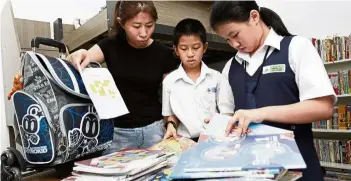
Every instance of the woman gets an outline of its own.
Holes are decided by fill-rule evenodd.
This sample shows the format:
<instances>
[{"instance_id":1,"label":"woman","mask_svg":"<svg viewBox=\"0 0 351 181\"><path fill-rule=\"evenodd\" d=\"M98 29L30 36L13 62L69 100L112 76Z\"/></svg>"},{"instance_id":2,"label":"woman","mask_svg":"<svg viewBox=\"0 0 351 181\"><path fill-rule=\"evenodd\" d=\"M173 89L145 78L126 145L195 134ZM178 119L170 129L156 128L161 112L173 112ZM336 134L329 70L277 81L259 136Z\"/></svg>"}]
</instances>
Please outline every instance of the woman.
<instances>
[{"instance_id":1,"label":"woman","mask_svg":"<svg viewBox=\"0 0 351 181\"><path fill-rule=\"evenodd\" d=\"M239 134L245 133L250 122L263 123L270 125L294 131L296 142L307 166L303 171L303 180L323 180L323 175L313 142L311 127L312 122L331 118L333 110L333 104L336 100L336 96L333 90L321 59L310 40L299 36L292 36L287 30L279 16L274 12L266 8L260 7L253 1L216 1L213 5L210 20L211 27L233 47L238 50L237 54L228 62L223 70L223 74L228 77L233 92L235 103L235 113L232 119L228 124L226 134L228 135L233 125L238 123Z\"/></svg>"},{"instance_id":2,"label":"woman","mask_svg":"<svg viewBox=\"0 0 351 181\"><path fill-rule=\"evenodd\" d=\"M151 36L154 30L156 21L158 19L157 12L152 2L140 1L118 1L116 5L114 14L112 32L111 36L102 40L88 50L79 50L71 54L68 59L75 67L80 66L84 69L88 65L90 61L106 62L107 67L113 77L130 113L119 117L115 118L114 123L115 127L114 134L114 140L111 147L104 153L108 153L126 148L147 148L157 143L163 139L165 130L161 112L161 105L158 92L161 83L165 74L176 68L179 63L173 56L172 50L161 44L153 40Z\"/></svg>"}]
</instances>

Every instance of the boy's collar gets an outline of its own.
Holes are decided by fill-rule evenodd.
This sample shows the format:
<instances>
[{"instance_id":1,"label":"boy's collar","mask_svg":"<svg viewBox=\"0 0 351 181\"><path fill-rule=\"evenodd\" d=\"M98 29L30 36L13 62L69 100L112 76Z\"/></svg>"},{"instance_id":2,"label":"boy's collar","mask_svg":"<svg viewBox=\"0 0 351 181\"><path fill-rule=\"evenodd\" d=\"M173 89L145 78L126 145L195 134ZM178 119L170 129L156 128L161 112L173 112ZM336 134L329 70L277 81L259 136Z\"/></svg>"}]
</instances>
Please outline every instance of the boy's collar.
<instances>
[{"instance_id":1,"label":"boy's collar","mask_svg":"<svg viewBox=\"0 0 351 181\"><path fill-rule=\"evenodd\" d=\"M182 79L185 80L190 79L187 75L187 74L182 65L181 63L177 70L177 76L176 80ZM201 68L200 77L204 77L208 75L208 76L212 76L212 73L206 64L202 61L201 62Z\"/></svg>"}]
</instances>

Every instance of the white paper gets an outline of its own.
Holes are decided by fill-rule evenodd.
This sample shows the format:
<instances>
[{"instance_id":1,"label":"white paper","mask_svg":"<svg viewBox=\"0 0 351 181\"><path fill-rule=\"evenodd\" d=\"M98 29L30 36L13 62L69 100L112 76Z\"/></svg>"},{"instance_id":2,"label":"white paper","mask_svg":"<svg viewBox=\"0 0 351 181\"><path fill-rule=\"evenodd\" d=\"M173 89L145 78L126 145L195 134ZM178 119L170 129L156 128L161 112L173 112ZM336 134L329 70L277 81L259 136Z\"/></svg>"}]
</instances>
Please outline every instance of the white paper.
<instances>
[{"instance_id":1,"label":"white paper","mask_svg":"<svg viewBox=\"0 0 351 181\"><path fill-rule=\"evenodd\" d=\"M214 136L225 136L225 131L228 123L231 119L233 117L226 115L222 115L217 113L215 114L214 114L210 120L210 121L206 127L206 134Z\"/></svg>"},{"instance_id":2,"label":"white paper","mask_svg":"<svg viewBox=\"0 0 351 181\"><path fill-rule=\"evenodd\" d=\"M108 119L118 117L125 114L129 113L124 101L115 83L113 78L108 69L104 68L85 68L84 71L79 70L81 74L84 84L89 95L96 109L98 114L101 119Z\"/></svg>"}]
</instances>

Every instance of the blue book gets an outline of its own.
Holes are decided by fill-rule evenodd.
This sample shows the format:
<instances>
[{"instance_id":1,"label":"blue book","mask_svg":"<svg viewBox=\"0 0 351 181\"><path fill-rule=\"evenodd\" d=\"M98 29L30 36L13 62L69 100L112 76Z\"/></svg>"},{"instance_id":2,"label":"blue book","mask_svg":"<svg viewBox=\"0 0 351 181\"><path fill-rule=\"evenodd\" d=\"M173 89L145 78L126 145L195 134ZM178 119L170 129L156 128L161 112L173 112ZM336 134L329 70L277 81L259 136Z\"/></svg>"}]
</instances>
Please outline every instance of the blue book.
<instances>
[{"instance_id":1,"label":"blue book","mask_svg":"<svg viewBox=\"0 0 351 181\"><path fill-rule=\"evenodd\" d=\"M300 153L294 138L293 134L279 133L281 134L268 134L268 132L263 135L255 134L249 134L239 137L228 137L224 140L223 137L209 136L205 139L202 139L196 146L182 154L172 172L169 178L176 179L184 179L192 173L201 172L220 172L247 171L261 169L302 169L307 167ZM259 129L261 125L256 125L256 129L252 129L252 133ZM193 176L188 178L194 178Z\"/></svg>"},{"instance_id":2,"label":"blue book","mask_svg":"<svg viewBox=\"0 0 351 181\"><path fill-rule=\"evenodd\" d=\"M220 137L224 137L227 124L232 118L232 116L225 115L219 114L214 114L214 115L211 119L210 123L207 124L205 132L202 134L207 135L208 135ZM289 134L293 134L293 132L292 131L270 126L264 124L252 123L249 126L248 130L248 134L253 135L275 134L284 134L288 133ZM234 128L233 133L236 132Z\"/></svg>"}]
</instances>

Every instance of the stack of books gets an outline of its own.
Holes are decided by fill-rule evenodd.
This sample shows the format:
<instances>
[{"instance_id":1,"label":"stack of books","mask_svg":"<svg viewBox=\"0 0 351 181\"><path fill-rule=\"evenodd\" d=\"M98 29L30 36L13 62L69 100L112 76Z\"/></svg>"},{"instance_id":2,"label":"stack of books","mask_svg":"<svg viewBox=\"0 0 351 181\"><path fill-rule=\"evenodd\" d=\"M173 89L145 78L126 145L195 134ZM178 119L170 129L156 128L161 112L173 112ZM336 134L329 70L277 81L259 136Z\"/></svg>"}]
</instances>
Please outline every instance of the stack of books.
<instances>
[{"instance_id":1,"label":"stack of books","mask_svg":"<svg viewBox=\"0 0 351 181\"><path fill-rule=\"evenodd\" d=\"M124 150L100 157L76 162L72 176L64 180L67 181L78 181L82 180L107 181L128 181L132 180L153 181L185 180L213 181L218 180L234 181L238 180L242 181L249 180L266 181L270 180L287 181L294 181L302 176L302 172L297 172L287 171L290 169L302 169L307 167L301 155L295 142L293 132L261 124L250 124L249 129L246 135L238 137L234 134L228 137L224 135L226 126L231 117L217 114L212 118L210 123L206 127L206 131L200 137L197 144L190 139L181 137L177 139L167 139L147 149L132 149Z\"/></svg>"},{"instance_id":2,"label":"stack of books","mask_svg":"<svg viewBox=\"0 0 351 181\"><path fill-rule=\"evenodd\" d=\"M144 180L151 175L153 175L159 172L164 168L168 166L169 160L174 154L158 150L134 149L127 149L99 157L76 162L73 168L72 176L63 180L68 181L77 181L81 180L92 181L121 181L140 180Z\"/></svg>"}]
</instances>

